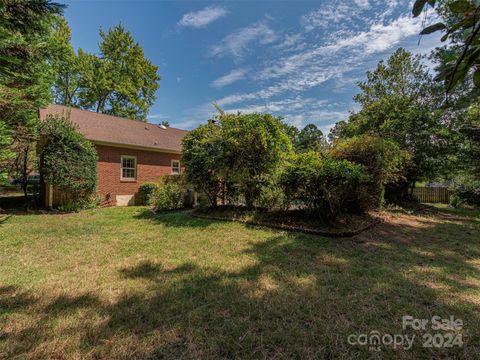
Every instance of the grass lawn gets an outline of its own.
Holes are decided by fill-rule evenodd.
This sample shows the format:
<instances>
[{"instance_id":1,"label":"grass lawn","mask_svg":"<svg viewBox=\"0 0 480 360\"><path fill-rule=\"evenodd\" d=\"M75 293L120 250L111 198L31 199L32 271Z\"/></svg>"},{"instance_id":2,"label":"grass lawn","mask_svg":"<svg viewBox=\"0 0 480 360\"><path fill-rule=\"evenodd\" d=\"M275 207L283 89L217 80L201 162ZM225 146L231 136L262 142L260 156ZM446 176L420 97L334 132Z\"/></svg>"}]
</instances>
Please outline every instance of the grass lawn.
<instances>
[{"instance_id":1,"label":"grass lawn","mask_svg":"<svg viewBox=\"0 0 480 360\"><path fill-rule=\"evenodd\" d=\"M351 239L334 239L250 227L242 224L192 218L183 213L155 215L145 208L132 207L95 210L69 215L52 214L0 216L0 358L70 359L199 358L447 358L480 358L480 218L471 216L461 218L450 213L419 216L400 214L388 214L384 223ZM436 315L446 318L452 315L463 320L463 328L456 331L463 336L464 346L460 348L423 348L422 335L443 331L401 329L404 314L427 320ZM363 346L350 346L346 340L350 334L368 334L374 330L382 334L404 334L416 336L413 347L407 350L385 346L378 352Z\"/></svg>"}]
</instances>

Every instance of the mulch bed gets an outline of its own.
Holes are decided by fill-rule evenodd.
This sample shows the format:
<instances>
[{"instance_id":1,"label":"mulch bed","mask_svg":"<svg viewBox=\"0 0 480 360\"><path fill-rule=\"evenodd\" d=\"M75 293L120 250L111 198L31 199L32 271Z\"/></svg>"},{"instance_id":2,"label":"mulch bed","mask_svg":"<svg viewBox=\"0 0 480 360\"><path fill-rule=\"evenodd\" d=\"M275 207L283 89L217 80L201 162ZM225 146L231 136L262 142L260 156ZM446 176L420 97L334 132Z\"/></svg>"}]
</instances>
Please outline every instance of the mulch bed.
<instances>
[{"instance_id":1,"label":"mulch bed","mask_svg":"<svg viewBox=\"0 0 480 360\"><path fill-rule=\"evenodd\" d=\"M218 209L194 210L189 213L192 216L198 218L223 221L235 221L254 226L259 226L288 231L298 232L335 238L348 237L352 237L372 228L382 221L380 217L373 214L346 214L339 216L333 224L326 225L307 215L302 211L275 212L257 211L248 211L242 208L220 207Z\"/></svg>"}]
</instances>

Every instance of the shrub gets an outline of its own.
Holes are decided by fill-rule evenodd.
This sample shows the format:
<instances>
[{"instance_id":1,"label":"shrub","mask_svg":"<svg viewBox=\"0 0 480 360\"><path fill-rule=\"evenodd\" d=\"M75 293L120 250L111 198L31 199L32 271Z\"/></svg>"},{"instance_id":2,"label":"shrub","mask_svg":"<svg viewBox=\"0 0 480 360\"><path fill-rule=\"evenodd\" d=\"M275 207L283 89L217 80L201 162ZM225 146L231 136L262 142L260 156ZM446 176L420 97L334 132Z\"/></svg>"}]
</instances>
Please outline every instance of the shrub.
<instances>
[{"instance_id":1,"label":"shrub","mask_svg":"<svg viewBox=\"0 0 480 360\"><path fill-rule=\"evenodd\" d=\"M221 112L219 116L187 134L183 141L183 163L186 169L185 173L187 179L197 191L204 193L209 200L212 207L217 205L218 198L225 201L243 197L247 207L251 207L258 202L262 187L267 184L286 154L292 151L291 142L285 132L284 125L278 118L268 114L228 114ZM227 193L230 189L234 193Z\"/></svg>"},{"instance_id":2,"label":"shrub","mask_svg":"<svg viewBox=\"0 0 480 360\"><path fill-rule=\"evenodd\" d=\"M80 134L69 120L62 117L49 116L41 123L40 166L45 182L68 194L70 201L77 204L69 207L80 207L85 206L96 191L97 181L97 154L94 146L81 134Z\"/></svg>"},{"instance_id":3,"label":"shrub","mask_svg":"<svg viewBox=\"0 0 480 360\"><path fill-rule=\"evenodd\" d=\"M162 178L159 185L154 197L154 203L156 210L168 210L179 209L184 207L184 197L185 193L184 189L182 185L182 179L177 176L167 176Z\"/></svg>"},{"instance_id":4,"label":"shrub","mask_svg":"<svg viewBox=\"0 0 480 360\"><path fill-rule=\"evenodd\" d=\"M462 201L460 202L470 204L468 205L480 206L480 186L476 187L472 186L462 186L458 188L455 191L454 195L452 197L457 197Z\"/></svg>"},{"instance_id":5,"label":"shrub","mask_svg":"<svg viewBox=\"0 0 480 360\"><path fill-rule=\"evenodd\" d=\"M148 182L141 184L139 188L139 196L141 204L146 205L152 205L154 201L154 197L156 192L157 192L159 187L157 183L151 182Z\"/></svg>"},{"instance_id":6,"label":"shrub","mask_svg":"<svg viewBox=\"0 0 480 360\"><path fill-rule=\"evenodd\" d=\"M286 155L292 153L292 144L284 129L281 120L269 114L222 114L219 119L222 129L224 149L223 166L224 172L227 176L227 180L237 184L239 191L243 196L247 207L252 208L259 198L263 187L267 184Z\"/></svg>"},{"instance_id":7,"label":"shrub","mask_svg":"<svg viewBox=\"0 0 480 360\"><path fill-rule=\"evenodd\" d=\"M329 154L336 159L347 160L354 163L363 165L371 177L370 183L368 189L369 194L365 206L373 208L382 206L384 190L387 184L392 185L396 184L405 180L404 173L405 167L409 158L408 152L401 150L396 143L373 136L369 135L363 135L337 141Z\"/></svg>"},{"instance_id":8,"label":"shrub","mask_svg":"<svg viewBox=\"0 0 480 360\"><path fill-rule=\"evenodd\" d=\"M462 206L465 202L458 194L454 193L455 194L451 195L449 203L452 207L457 208Z\"/></svg>"},{"instance_id":9,"label":"shrub","mask_svg":"<svg viewBox=\"0 0 480 360\"><path fill-rule=\"evenodd\" d=\"M284 190L287 202L300 201L306 208L310 212L326 222L332 222L341 211L346 209L353 203L360 203L364 195L364 185L370 181L370 177L364 170L363 166L346 160L338 160L312 152L296 155L286 166L280 178L280 184Z\"/></svg>"},{"instance_id":10,"label":"shrub","mask_svg":"<svg viewBox=\"0 0 480 360\"><path fill-rule=\"evenodd\" d=\"M199 126L198 128L191 131L183 138L182 147L182 162L185 167L185 179L201 194L202 201L207 200L208 205L215 207L217 204L217 199L219 191L221 176L221 157L223 153L221 146L221 128L210 121L208 124Z\"/></svg>"},{"instance_id":11,"label":"shrub","mask_svg":"<svg viewBox=\"0 0 480 360\"><path fill-rule=\"evenodd\" d=\"M261 187L260 195L257 201L257 206L268 209L277 209L281 208L281 209L285 208L286 201L285 200L285 196L282 188L278 184L277 182L273 181Z\"/></svg>"}]
</instances>

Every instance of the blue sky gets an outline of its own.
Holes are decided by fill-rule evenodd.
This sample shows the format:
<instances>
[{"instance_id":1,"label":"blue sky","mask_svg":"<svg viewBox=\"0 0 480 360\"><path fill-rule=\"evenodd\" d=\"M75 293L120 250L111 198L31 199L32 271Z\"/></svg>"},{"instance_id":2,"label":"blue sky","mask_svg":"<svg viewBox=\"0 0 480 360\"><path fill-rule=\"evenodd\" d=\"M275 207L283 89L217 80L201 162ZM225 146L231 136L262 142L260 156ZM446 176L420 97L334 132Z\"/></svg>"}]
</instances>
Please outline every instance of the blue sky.
<instances>
[{"instance_id":1,"label":"blue sky","mask_svg":"<svg viewBox=\"0 0 480 360\"><path fill-rule=\"evenodd\" d=\"M249 112L269 112L284 117L287 122L300 127L313 122L325 132L337 121L344 119L355 106L352 97L359 91L355 83L365 78L365 72L374 68L379 60L385 59L400 46L417 53L430 51L438 40L434 37L423 38L418 46L421 19L413 19L410 11L412 3L408 0L239 1L208 2L200 1L77 1L67 1L66 17L72 29L72 45L93 52L98 52L99 27L106 29L121 22L145 50L146 56L160 68L161 79L156 102L150 111L149 121L155 123L167 119L172 126L190 129L207 120L214 112L211 102L216 102L226 110Z\"/></svg>"}]
</instances>

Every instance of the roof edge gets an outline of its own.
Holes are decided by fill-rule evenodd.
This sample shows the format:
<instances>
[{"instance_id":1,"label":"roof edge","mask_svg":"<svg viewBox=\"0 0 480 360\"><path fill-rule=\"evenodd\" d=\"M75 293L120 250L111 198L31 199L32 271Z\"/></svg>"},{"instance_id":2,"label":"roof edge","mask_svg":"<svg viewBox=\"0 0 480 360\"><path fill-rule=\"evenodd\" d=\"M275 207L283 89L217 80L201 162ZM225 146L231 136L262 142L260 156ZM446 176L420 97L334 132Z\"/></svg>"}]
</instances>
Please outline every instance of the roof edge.
<instances>
[{"instance_id":1,"label":"roof edge","mask_svg":"<svg viewBox=\"0 0 480 360\"><path fill-rule=\"evenodd\" d=\"M93 140L88 140L91 142L96 145L105 146L109 146L119 148L124 148L138 150L157 152L163 153L180 154L183 152L175 150L169 149L163 149L154 147L150 147L138 145L129 144L121 143L115 143L103 141Z\"/></svg>"}]
</instances>

